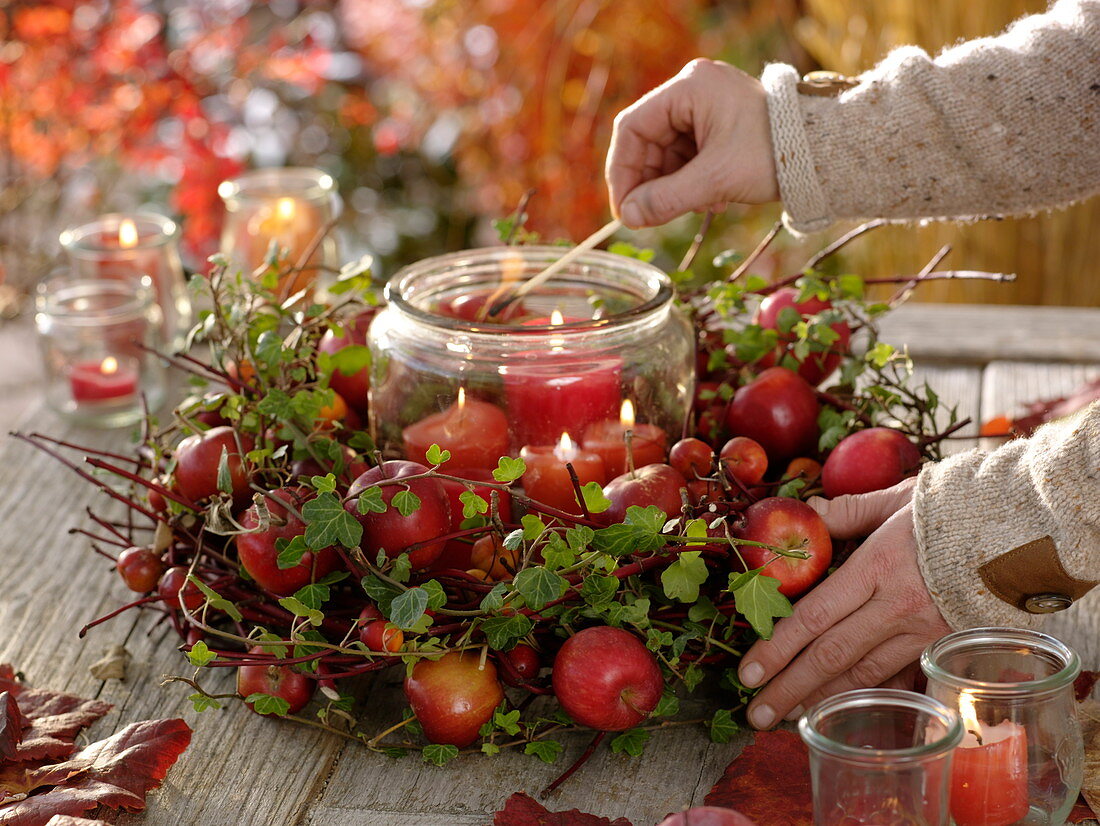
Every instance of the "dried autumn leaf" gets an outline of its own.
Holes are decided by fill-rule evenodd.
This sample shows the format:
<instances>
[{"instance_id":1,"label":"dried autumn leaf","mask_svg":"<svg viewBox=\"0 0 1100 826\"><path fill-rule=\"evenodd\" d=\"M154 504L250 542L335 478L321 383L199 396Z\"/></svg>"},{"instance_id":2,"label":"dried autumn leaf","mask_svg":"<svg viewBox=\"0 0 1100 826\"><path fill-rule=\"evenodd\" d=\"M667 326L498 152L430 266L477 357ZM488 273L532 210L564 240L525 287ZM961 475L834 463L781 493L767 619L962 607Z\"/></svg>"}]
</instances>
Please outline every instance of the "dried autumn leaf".
<instances>
[{"instance_id":1,"label":"dried autumn leaf","mask_svg":"<svg viewBox=\"0 0 1100 826\"><path fill-rule=\"evenodd\" d=\"M1074 693L1077 701L1081 702L1089 698L1100 676L1100 672L1094 671L1081 671L1074 683Z\"/></svg>"},{"instance_id":2,"label":"dried autumn leaf","mask_svg":"<svg viewBox=\"0 0 1100 826\"><path fill-rule=\"evenodd\" d=\"M46 826L111 826L106 821L98 820L93 820L65 815L54 815L46 824Z\"/></svg>"},{"instance_id":3,"label":"dried autumn leaf","mask_svg":"<svg viewBox=\"0 0 1100 826\"><path fill-rule=\"evenodd\" d=\"M18 699L19 708L25 722L22 737L15 759L21 761L64 758L75 750L74 740L79 731L104 715L113 707L109 704L98 700L90 700L40 689L25 689Z\"/></svg>"},{"instance_id":4,"label":"dried autumn leaf","mask_svg":"<svg viewBox=\"0 0 1100 826\"><path fill-rule=\"evenodd\" d=\"M146 793L160 784L168 770L191 741L191 730L182 719L136 722L110 737L90 745L65 762L24 770L22 792L30 796L0 808L0 826L36 826L47 821L52 815L75 815L101 805L133 811L144 809ZM0 787L5 783L5 770L0 770ZM37 795L33 792L47 786L54 787ZM8 776L9 794L14 779Z\"/></svg>"},{"instance_id":5,"label":"dried autumn leaf","mask_svg":"<svg viewBox=\"0 0 1100 826\"><path fill-rule=\"evenodd\" d=\"M1066 822L1073 824L1096 820L1097 816L1083 799L1079 797L1074 806L1066 817Z\"/></svg>"},{"instance_id":6,"label":"dried autumn leaf","mask_svg":"<svg viewBox=\"0 0 1100 826\"><path fill-rule=\"evenodd\" d=\"M497 812L494 818L494 826L633 826L624 818L610 819L581 812L575 809L562 812L551 812L524 793L515 793L510 797L501 811Z\"/></svg>"},{"instance_id":7,"label":"dried autumn leaf","mask_svg":"<svg viewBox=\"0 0 1100 826\"><path fill-rule=\"evenodd\" d=\"M23 684L18 681L14 669L10 664L4 663L0 663L0 691L6 691L14 696L18 696L24 688Z\"/></svg>"},{"instance_id":8,"label":"dried autumn leaf","mask_svg":"<svg viewBox=\"0 0 1100 826\"><path fill-rule=\"evenodd\" d=\"M1078 714L1081 721L1085 755L1082 788L1082 796L1094 812L1100 813L1100 702L1088 699L1078 705Z\"/></svg>"},{"instance_id":9,"label":"dried autumn leaf","mask_svg":"<svg viewBox=\"0 0 1100 826\"><path fill-rule=\"evenodd\" d=\"M22 739L22 731L24 723L16 698L9 691L2 691L0 695L0 761L14 759L17 752L17 748Z\"/></svg>"},{"instance_id":10,"label":"dried autumn leaf","mask_svg":"<svg viewBox=\"0 0 1100 826\"><path fill-rule=\"evenodd\" d=\"M705 799L705 805L733 808L749 818L769 826L813 826L812 792L807 749L798 736L788 731L757 732L754 742L732 761Z\"/></svg>"}]
</instances>

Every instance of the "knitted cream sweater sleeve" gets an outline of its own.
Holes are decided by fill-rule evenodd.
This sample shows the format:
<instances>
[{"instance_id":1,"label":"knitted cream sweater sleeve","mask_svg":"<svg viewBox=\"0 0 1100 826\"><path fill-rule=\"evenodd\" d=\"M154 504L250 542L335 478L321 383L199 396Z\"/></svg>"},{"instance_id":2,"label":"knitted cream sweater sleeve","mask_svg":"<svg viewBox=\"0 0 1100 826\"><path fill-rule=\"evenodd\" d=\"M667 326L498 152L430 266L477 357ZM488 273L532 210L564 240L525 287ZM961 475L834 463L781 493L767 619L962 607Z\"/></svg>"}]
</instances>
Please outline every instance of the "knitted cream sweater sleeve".
<instances>
[{"instance_id":1,"label":"knitted cream sweater sleeve","mask_svg":"<svg viewBox=\"0 0 1100 826\"><path fill-rule=\"evenodd\" d=\"M797 233L821 230L840 218L882 217L901 220L929 217L950 218L1022 213L1069 204L1100 190L1100 0L1059 0L1047 13L1023 18L998 37L973 40L947 50L933 60L921 48L905 47L892 51L882 63L858 78L858 85L833 98L798 94L798 75L792 67L778 63L766 67L761 79L766 90L779 183L788 226Z\"/></svg>"},{"instance_id":2,"label":"knitted cream sweater sleeve","mask_svg":"<svg viewBox=\"0 0 1100 826\"><path fill-rule=\"evenodd\" d=\"M973 450L925 467L919 477L914 500L918 558L925 581L945 620L955 629L981 625L1036 626L1041 618L1012 606L989 592L975 571L980 565L1021 545L1050 535L1066 573L1079 580L1100 580L1100 401L1074 415L1041 427L1031 438L1012 441L989 453Z\"/></svg>"}]
</instances>

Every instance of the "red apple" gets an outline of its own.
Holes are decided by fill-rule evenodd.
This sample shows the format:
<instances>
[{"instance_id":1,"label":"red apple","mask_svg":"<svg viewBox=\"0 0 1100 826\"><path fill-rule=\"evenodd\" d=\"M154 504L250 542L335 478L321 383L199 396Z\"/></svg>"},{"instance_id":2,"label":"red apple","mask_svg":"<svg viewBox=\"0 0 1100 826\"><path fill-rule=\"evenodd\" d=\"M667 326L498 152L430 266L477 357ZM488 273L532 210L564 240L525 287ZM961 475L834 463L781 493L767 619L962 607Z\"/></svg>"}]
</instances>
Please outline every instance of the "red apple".
<instances>
[{"instance_id":1,"label":"red apple","mask_svg":"<svg viewBox=\"0 0 1100 826\"><path fill-rule=\"evenodd\" d=\"M768 457L763 447L756 440L743 436L737 436L726 442L719 455L720 462L730 479L736 479L746 486L755 485L763 479L768 465Z\"/></svg>"},{"instance_id":2,"label":"red apple","mask_svg":"<svg viewBox=\"0 0 1100 826\"><path fill-rule=\"evenodd\" d=\"M708 806L692 808L682 812L671 814L657 826L756 826L756 822L732 809Z\"/></svg>"},{"instance_id":3,"label":"red apple","mask_svg":"<svg viewBox=\"0 0 1100 826\"><path fill-rule=\"evenodd\" d=\"M260 515L255 505L248 508L239 519L241 525L252 532L238 534L235 539L239 560L246 571L262 588L281 597L290 596L304 586L322 578L337 569L341 560L334 548L327 548L314 552L306 551L297 565L284 569L279 568L276 539L290 540L305 533L306 526L297 515L288 509L288 505L300 513L305 502L312 497L307 488L280 488L264 496L270 516L267 530L253 531L260 526Z\"/></svg>"},{"instance_id":4,"label":"red apple","mask_svg":"<svg viewBox=\"0 0 1100 826\"><path fill-rule=\"evenodd\" d=\"M637 469L634 473L627 472L613 479L604 486L603 493L611 502L611 506L602 516L611 523L616 523L624 520L628 508L633 505L644 507L656 504L669 518L680 514L683 504L679 489L686 487L687 481L677 470L666 464L651 464Z\"/></svg>"},{"instance_id":5,"label":"red apple","mask_svg":"<svg viewBox=\"0 0 1100 826\"><path fill-rule=\"evenodd\" d=\"M648 717L662 696L664 681L656 658L637 637L622 629L608 626L595 626L583 630L567 639L555 658L552 674L554 691L563 709L580 725L604 731L622 731L636 726Z\"/></svg>"},{"instance_id":6,"label":"red apple","mask_svg":"<svg viewBox=\"0 0 1100 826\"><path fill-rule=\"evenodd\" d=\"M311 698L316 686L315 681L294 670L291 666L270 664L271 665L244 665L237 668L237 692L243 699L258 693L268 695L286 700L289 705L287 713L294 714L306 706ZM256 646L249 649L248 653L253 655L269 653L269 649L264 646ZM255 712L254 704L248 703L249 707Z\"/></svg>"},{"instance_id":7,"label":"red apple","mask_svg":"<svg viewBox=\"0 0 1100 826\"><path fill-rule=\"evenodd\" d=\"M696 438L685 438L675 443L672 447L669 454L669 465L679 472L688 480L692 480L710 475L714 459L714 451L708 443Z\"/></svg>"},{"instance_id":8,"label":"red apple","mask_svg":"<svg viewBox=\"0 0 1100 826\"><path fill-rule=\"evenodd\" d=\"M129 589L138 593L149 593L156 587L166 568L159 554L146 547L130 547L121 552L117 560L116 567L121 578Z\"/></svg>"},{"instance_id":9,"label":"red apple","mask_svg":"<svg viewBox=\"0 0 1100 826\"><path fill-rule=\"evenodd\" d=\"M249 435L236 433L232 428L223 426L189 436L180 442L175 451L176 465L174 475L176 487L182 495L194 502L218 494L218 473L222 452L226 452L233 499L239 503L246 501L249 494L249 471L243 456L254 448L254 441Z\"/></svg>"},{"instance_id":10,"label":"red apple","mask_svg":"<svg viewBox=\"0 0 1100 826\"><path fill-rule=\"evenodd\" d=\"M799 478L805 479L808 484L812 484L820 477L822 470L822 465L815 460L807 457L797 457L788 464L782 476L782 480L787 481Z\"/></svg>"},{"instance_id":11,"label":"red apple","mask_svg":"<svg viewBox=\"0 0 1100 826\"><path fill-rule=\"evenodd\" d=\"M903 433L889 428L875 427L855 432L841 440L829 455L822 470L822 482L826 496L831 498L846 494L858 494L892 487L917 470L921 462L921 452Z\"/></svg>"},{"instance_id":12,"label":"red apple","mask_svg":"<svg viewBox=\"0 0 1100 826\"><path fill-rule=\"evenodd\" d=\"M193 613L203 605L205 598L201 591L193 583L188 580L188 568L183 566L174 566L166 570L157 583L157 591L159 596L170 609L175 610L185 606L188 611Z\"/></svg>"},{"instance_id":13,"label":"red apple","mask_svg":"<svg viewBox=\"0 0 1100 826\"><path fill-rule=\"evenodd\" d=\"M727 414L727 408L726 404L716 405L712 405L698 414L696 422L696 436L700 439L709 443L716 443L725 430L725 422Z\"/></svg>"},{"instance_id":14,"label":"red apple","mask_svg":"<svg viewBox=\"0 0 1100 826\"><path fill-rule=\"evenodd\" d=\"M793 308L802 319L821 313L834 307L830 301L812 297L801 303L797 301L800 291L792 286L777 290L763 299L754 317L754 322L764 328L778 330L780 313L786 308ZM839 321L829 325L839 337L824 349L813 351L803 360L799 360L798 374L810 384L815 386L835 370L844 353L848 350L851 332L847 322ZM788 331L779 335L780 346L757 361L757 365L765 368L779 363L796 337ZM811 342L811 347L822 347L817 342Z\"/></svg>"},{"instance_id":15,"label":"red apple","mask_svg":"<svg viewBox=\"0 0 1100 826\"><path fill-rule=\"evenodd\" d=\"M477 651L471 652L449 652L436 661L421 659L404 682L404 693L428 740L434 743L449 744L464 748L476 740L481 726L488 721L504 698L503 690L497 677L496 668L490 659L482 663Z\"/></svg>"},{"instance_id":16,"label":"red apple","mask_svg":"<svg viewBox=\"0 0 1100 826\"><path fill-rule=\"evenodd\" d=\"M508 685L514 687L522 687L538 676L541 666L541 658L538 652L530 646L520 643L509 651L499 653L499 658L502 662L502 679Z\"/></svg>"},{"instance_id":17,"label":"red apple","mask_svg":"<svg viewBox=\"0 0 1100 826\"><path fill-rule=\"evenodd\" d=\"M511 580L519 567L520 561L520 552L518 548L511 550L505 548L500 537L494 533L480 538L473 544L471 554L471 567L487 572L491 580L498 581Z\"/></svg>"},{"instance_id":18,"label":"red apple","mask_svg":"<svg viewBox=\"0 0 1100 826\"><path fill-rule=\"evenodd\" d=\"M819 433L817 421L819 406L814 389L797 374L778 366L764 371L754 380L738 390L728 408L726 422L731 433L752 438L764 448L770 460L778 462L803 454L816 452Z\"/></svg>"},{"instance_id":19,"label":"red apple","mask_svg":"<svg viewBox=\"0 0 1100 826\"><path fill-rule=\"evenodd\" d=\"M763 574L780 580L779 592L790 598L808 591L826 572L832 560L832 542L826 525L814 509L800 500L784 497L769 497L750 505L744 512L744 522L735 532L735 538L763 543L786 550L806 551L810 556L805 559L782 556L767 548L749 545L738 545L738 550L750 570L764 566Z\"/></svg>"},{"instance_id":20,"label":"red apple","mask_svg":"<svg viewBox=\"0 0 1100 826\"><path fill-rule=\"evenodd\" d=\"M368 328L377 310L372 309L361 313L354 318L343 323L341 335L329 329L318 343L318 351L333 355L346 347L354 345L365 346ZM333 370L329 377L329 386L346 401L349 406L362 413L367 413L369 388L369 367L365 367L355 373L346 374L337 369Z\"/></svg>"},{"instance_id":21,"label":"red apple","mask_svg":"<svg viewBox=\"0 0 1100 826\"><path fill-rule=\"evenodd\" d=\"M350 488L346 509L358 518L364 529L362 548L372 560L381 548L391 557L397 556L413 545L420 545L408 553L414 569L424 568L437 559L442 552L445 542L435 541L450 531L451 517L446 492L442 484L436 478L423 478L404 483L380 485L382 500L388 507L385 512L360 514L358 510L358 497L364 490L385 480L402 479L428 472L428 468L416 463L396 459L372 468L357 478ZM409 490L420 499L420 508L404 517L391 503L394 497L403 490Z\"/></svg>"}]
</instances>

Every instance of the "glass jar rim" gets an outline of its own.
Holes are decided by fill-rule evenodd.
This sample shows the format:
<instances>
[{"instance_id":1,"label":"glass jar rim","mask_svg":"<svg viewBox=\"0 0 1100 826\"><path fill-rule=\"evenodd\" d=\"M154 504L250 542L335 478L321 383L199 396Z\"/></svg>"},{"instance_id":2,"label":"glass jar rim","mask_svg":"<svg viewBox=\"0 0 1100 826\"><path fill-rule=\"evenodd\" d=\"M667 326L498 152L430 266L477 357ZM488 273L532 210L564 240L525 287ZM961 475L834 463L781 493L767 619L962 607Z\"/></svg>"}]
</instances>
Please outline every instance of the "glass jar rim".
<instances>
[{"instance_id":1,"label":"glass jar rim","mask_svg":"<svg viewBox=\"0 0 1100 826\"><path fill-rule=\"evenodd\" d=\"M218 194L227 205L239 200L251 198L269 198L281 196L298 197L311 201L328 199L337 190L334 177L323 170L312 167L262 167L247 171L236 177L222 181L218 187Z\"/></svg>"},{"instance_id":2,"label":"glass jar rim","mask_svg":"<svg viewBox=\"0 0 1100 826\"><path fill-rule=\"evenodd\" d=\"M1080 659L1074 650L1054 637L1034 630L990 626L957 631L942 638L925 649L920 658L920 665L926 677L960 690L964 689L978 696L1032 696L1060 690L1073 682L1081 671ZM1038 649L1060 661L1061 669L1043 678L1009 683L978 680L954 674L941 666L939 660L946 655L973 646L997 641Z\"/></svg>"},{"instance_id":3,"label":"glass jar rim","mask_svg":"<svg viewBox=\"0 0 1100 826\"><path fill-rule=\"evenodd\" d=\"M60 233L59 242L68 253L80 256L86 254L115 253L157 248L178 240L180 236L180 227L176 221L160 213L148 212L105 213L86 223L67 228ZM107 245L98 237L105 232L117 237L122 223L127 220L132 220L139 229L137 242L131 246L125 247ZM153 228L154 232L143 237L140 231L141 226Z\"/></svg>"},{"instance_id":4,"label":"glass jar rim","mask_svg":"<svg viewBox=\"0 0 1100 826\"><path fill-rule=\"evenodd\" d=\"M948 752L960 743L964 735L963 726L958 713L932 697L905 690L873 688L848 691L825 699L804 714L798 724L799 734L808 746L831 756L862 764L909 763L924 761ZM945 731L944 735L929 743L900 749L877 749L853 746L838 742L822 734L816 723L825 715L846 710L872 707L893 707L923 712L939 720Z\"/></svg>"},{"instance_id":5,"label":"glass jar rim","mask_svg":"<svg viewBox=\"0 0 1100 826\"><path fill-rule=\"evenodd\" d=\"M96 278L74 278L64 275L55 275L39 283L36 298L36 312L50 317L54 322L83 327L101 326L128 322L142 317L154 302L153 283L151 277L147 275L114 279ZM94 313L66 304L70 301L105 295L109 295L120 299L116 305L105 308L97 308Z\"/></svg>"},{"instance_id":6,"label":"glass jar rim","mask_svg":"<svg viewBox=\"0 0 1100 826\"><path fill-rule=\"evenodd\" d=\"M473 335L515 335L534 336L582 331L617 329L643 319L662 308L671 306L674 294L671 278L661 269L647 262L600 250L587 251L574 259L571 266L610 266L621 271L631 271L652 280L652 294L635 307L602 318L570 321L560 324L519 324L503 323L485 324L430 312L415 306L409 299L409 294L425 274L444 267L462 268L474 262L491 263L520 253L527 262L549 265L569 251L566 247L545 245L476 247L475 248L423 259L402 268L390 278L385 287L385 297L388 304L408 316L426 325L457 333ZM570 281L570 269L566 268L549 279L546 285ZM537 270L526 277L538 274Z\"/></svg>"}]
</instances>

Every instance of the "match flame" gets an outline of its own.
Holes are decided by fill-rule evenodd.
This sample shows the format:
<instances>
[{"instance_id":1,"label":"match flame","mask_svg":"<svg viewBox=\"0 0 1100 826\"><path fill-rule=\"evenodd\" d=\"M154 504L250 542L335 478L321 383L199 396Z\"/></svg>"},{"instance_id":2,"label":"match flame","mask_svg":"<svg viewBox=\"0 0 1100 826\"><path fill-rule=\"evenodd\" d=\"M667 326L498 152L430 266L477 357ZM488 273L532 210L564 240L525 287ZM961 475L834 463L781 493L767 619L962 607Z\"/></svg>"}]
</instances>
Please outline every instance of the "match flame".
<instances>
[{"instance_id":1,"label":"match flame","mask_svg":"<svg viewBox=\"0 0 1100 826\"><path fill-rule=\"evenodd\" d=\"M550 319L550 326L560 326L564 324L564 319L560 309L554 309L551 314Z\"/></svg>"},{"instance_id":2,"label":"match flame","mask_svg":"<svg viewBox=\"0 0 1100 826\"><path fill-rule=\"evenodd\" d=\"M635 412L633 404L631 400L627 399L622 402L620 420L621 426L625 429L632 429L635 424Z\"/></svg>"},{"instance_id":3,"label":"match flame","mask_svg":"<svg viewBox=\"0 0 1100 826\"><path fill-rule=\"evenodd\" d=\"M973 733L981 743L981 728L976 713L974 697L971 692L965 690L960 693L959 700L959 709L965 730Z\"/></svg>"},{"instance_id":4,"label":"match flame","mask_svg":"<svg viewBox=\"0 0 1100 826\"><path fill-rule=\"evenodd\" d=\"M284 222L290 222L295 217L296 209L294 199L289 197L282 197L277 200L276 205L276 214L279 219Z\"/></svg>"},{"instance_id":5,"label":"match flame","mask_svg":"<svg viewBox=\"0 0 1100 826\"><path fill-rule=\"evenodd\" d=\"M118 233L119 244L121 248L128 249L134 247L139 243L139 236L135 222L131 219L127 218L120 223Z\"/></svg>"},{"instance_id":6,"label":"match flame","mask_svg":"<svg viewBox=\"0 0 1100 826\"><path fill-rule=\"evenodd\" d=\"M570 462L575 459L578 452L577 444L573 441L567 432L564 430L558 444L554 450L554 454L557 459L563 462Z\"/></svg>"},{"instance_id":7,"label":"match flame","mask_svg":"<svg viewBox=\"0 0 1100 826\"><path fill-rule=\"evenodd\" d=\"M116 373L118 369L118 363L117 359L111 356L107 356L101 363L100 368L101 373L105 375L110 375Z\"/></svg>"},{"instance_id":8,"label":"match flame","mask_svg":"<svg viewBox=\"0 0 1100 826\"><path fill-rule=\"evenodd\" d=\"M525 261L522 255L518 254L511 254L501 260L501 286L508 285L515 281L519 280L525 269Z\"/></svg>"}]
</instances>

